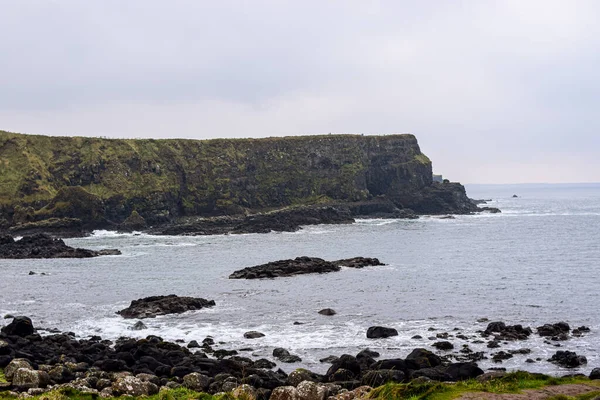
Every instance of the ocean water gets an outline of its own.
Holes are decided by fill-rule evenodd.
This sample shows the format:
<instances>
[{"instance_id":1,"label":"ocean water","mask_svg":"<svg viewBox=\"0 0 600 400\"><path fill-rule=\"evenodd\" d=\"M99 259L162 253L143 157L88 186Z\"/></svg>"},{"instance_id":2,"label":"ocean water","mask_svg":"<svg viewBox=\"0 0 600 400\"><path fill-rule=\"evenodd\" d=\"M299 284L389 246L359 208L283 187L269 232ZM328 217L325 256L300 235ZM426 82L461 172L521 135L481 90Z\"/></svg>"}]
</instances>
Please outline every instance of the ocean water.
<instances>
[{"instance_id":1,"label":"ocean water","mask_svg":"<svg viewBox=\"0 0 600 400\"><path fill-rule=\"evenodd\" d=\"M201 340L210 334L218 344L216 348L236 349L253 348L241 355L270 358L273 347L283 347L300 356L304 362L279 366L288 371L302 366L321 373L329 367L318 360L329 355L354 354L366 347L382 352L382 357L404 357L415 347L430 348L436 333L465 334L470 340L451 338L457 352L466 343L475 351L489 352L530 347L532 354L517 356L498 365L486 360L479 362L483 368L495 367L518 368L560 375L567 371L545 361L557 350L572 350L588 358L586 367L568 371L588 373L593 367L600 367L600 184L575 184L571 185L466 185L469 197L491 199L489 205L502 209L502 214L484 214L446 219L425 216L417 220L365 219L350 225L324 225L307 227L296 233L280 233L187 237L120 234L98 230L92 237L66 240L69 245L94 249L119 248L124 255L81 260L0 260L0 314L30 315L36 326L75 332L78 336L99 335L110 340L121 336L144 337L152 333L169 340ZM337 273L266 280L229 280L228 275L239 268L304 255L333 260L357 256L376 257L388 265L361 269L345 269ZM500 349L487 349L484 344L473 344L487 324L480 318L534 327L566 320L573 328L584 324L592 329L586 336L565 341L558 348L534 334L529 340L506 344ZM125 320L114 313L134 299L165 293L214 299L218 305L210 309L143 320L149 329L135 332L129 329L137 320ZM366 329L373 324L394 327L400 332L397 337L375 340L366 338ZM257 329L267 336L257 339L244 339L243 332ZM328 307L338 311L336 316L321 316L317 311ZM542 359L534 364L524 364L525 358ZM424 339L410 339L419 333Z\"/></svg>"}]
</instances>

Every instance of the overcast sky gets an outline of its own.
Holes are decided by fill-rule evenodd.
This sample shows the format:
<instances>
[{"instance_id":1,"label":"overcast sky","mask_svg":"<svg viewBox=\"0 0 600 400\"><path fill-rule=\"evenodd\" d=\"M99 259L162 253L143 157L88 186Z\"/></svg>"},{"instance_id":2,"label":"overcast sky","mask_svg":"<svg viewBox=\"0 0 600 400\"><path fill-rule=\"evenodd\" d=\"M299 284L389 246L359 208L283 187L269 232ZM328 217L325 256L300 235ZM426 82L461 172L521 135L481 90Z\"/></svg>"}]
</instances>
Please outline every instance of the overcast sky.
<instances>
[{"instance_id":1,"label":"overcast sky","mask_svg":"<svg viewBox=\"0 0 600 400\"><path fill-rule=\"evenodd\" d=\"M0 129L16 132L56 135L173 138L258 137L328 133L414 133L424 153L432 159L435 172L464 183L574 182L600 182L600 1L560 0L469 1L267 0L236 1L222 0L0 0Z\"/></svg>"}]
</instances>

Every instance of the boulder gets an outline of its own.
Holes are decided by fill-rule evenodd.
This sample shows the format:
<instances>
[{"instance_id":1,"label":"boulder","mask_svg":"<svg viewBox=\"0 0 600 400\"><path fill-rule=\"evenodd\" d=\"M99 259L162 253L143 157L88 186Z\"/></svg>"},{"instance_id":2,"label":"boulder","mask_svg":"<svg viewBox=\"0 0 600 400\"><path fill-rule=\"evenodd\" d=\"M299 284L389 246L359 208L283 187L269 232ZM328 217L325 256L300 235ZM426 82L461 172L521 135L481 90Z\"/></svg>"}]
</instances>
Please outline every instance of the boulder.
<instances>
[{"instance_id":1,"label":"boulder","mask_svg":"<svg viewBox=\"0 0 600 400\"><path fill-rule=\"evenodd\" d=\"M297 387L301 382L305 381L318 382L322 382L323 378L322 376L302 368L298 368L290 373L287 378L287 383L292 386Z\"/></svg>"},{"instance_id":2,"label":"boulder","mask_svg":"<svg viewBox=\"0 0 600 400\"><path fill-rule=\"evenodd\" d=\"M159 393L159 387L153 383L144 381L130 375L117 377L111 386L113 393L120 395L124 395L137 397L142 396L149 396Z\"/></svg>"},{"instance_id":3,"label":"boulder","mask_svg":"<svg viewBox=\"0 0 600 400\"><path fill-rule=\"evenodd\" d=\"M137 321L132 327L129 327L129 329L136 331L148 329L146 325L141 321Z\"/></svg>"},{"instance_id":4,"label":"boulder","mask_svg":"<svg viewBox=\"0 0 600 400\"><path fill-rule=\"evenodd\" d=\"M398 334L397 330L393 328L389 328L380 326L372 326L374 327L369 327L367 331L367 338L385 338L393 336L397 336Z\"/></svg>"},{"instance_id":5,"label":"boulder","mask_svg":"<svg viewBox=\"0 0 600 400\"><path fill-rule=\"evenodd\" d=\"M589 376L589 379L593 380L597 380L600 379L600 368L594 368L591 372Z\"/></svg>"},{"instance_id":6,"label":"boulder","mask_svg":"<svg viewBox=\"0 0 600 400\"><path fill-rule=\"evenodd\" d=\"M16 316L11 323L1 328L1 332L7 335L11 336L11 335L24 337L30 335L34 333L34 328L31 319L25 316Z\"/></svg>"},{"instance_id":7,"label":"boulder","mask_svg":"<svg viewBox=\"0 0 600 400\"><path fill-rule=\"evenodd\" d=\"M125 318L153 318L159 315L164 315L168 314L181 313L193 310L199 310L206 307L211 307L215 305L214 300L208 300L201 298L185 297L181 297L174 295L169 295L165 296L153 296L132 301L129 307L116 313Z\"/></svg>"},{"instance_id":8,"label":"boulder","mask_svg":"<svg viewBox=\"0 0 600 400\"><path fill-rule=\"evenodd\" d=\"M250 400L256 400L257 398L257 390L252 386L247 384L243 384L235 388L232 393L233 397L233 398L237 399Z\"/></svg>"},{"instance_id":9,"label":"boulder","mask_svg":"<svg viewBox=\"0 0 600 400\"><path fill-rule=\"evenodd\" d=\"M34 370L30 363L27 359L19 358L15 358L5 367L4 372L5 377L10 381L12 380L15 373L18 369L27 369Z\"/></svg>"},{"instance_id":10,"label":"boulder","mask_svg":"<svg viewBox=\"0 0 600 400\"><path fill-rule=\"evenodd\" d=\"M210 380L208 376L195 372L188 374L183 377L183 385L187 388L198 392L202 392L209 388Z\"/></svg>"},{"instance_id":11,"label":"boulder","mask_svg":"<svg viewBox=\"0 0 600 400\"><path fill-rule=\"evenodd\" d=\"M568 368L575 368L585 364L587 364L587 360L585 356L578 355L574 352L568 351L558 351L547 361L549 361L563 367Z\"/></svg>"},{"instance_id":12,"label":"boulder","mask_svg":"<svg viewBox=\"0 0 600 400\"><path fill-rule=\"evenodd\" d=\"M406 361L419 368L417 369L434 367L438 366L442 364L441 358L430 351L422 348L416 348L406 357Z\"/></svg>"},{"instance_id":13,"label":"boulder","mask_svg":"<svg viewBox=\"0 0 600 400\"><path fill-rule=\"evenodd\" d=\"M297 387L297 394L299 400L325 400L328 393L327 388L312 381L304 381L299 383Z\"/></svg>"},{"instance_id":14,"label":"boulder","mask_svg":"<svg viewBox=\"0 0 600 400\"><path fill-rule=\"evenodd\" d=\"M273 390L269 399L270 400L300 400L297 389L292 386L281 386L274 389Z\"/></svg>"},{"instance_id":15,"label":"boulder","mask_svg":"<svg viewBox=\"0 0 600 400\"><path fill-rule=\"evenodd\" d=\"M12 385L17 388L21 390L33 388L45 388L50 382L50 378L47 372L39 370L35 370L28 368L18 368L14 373L12 377Z\"/></svg>"},{"instance_id":16,"label":"boulder","mask_svg":"<svg viewBox=\"0 0 600 400\"><path fill-rule=\"evenodd\" d=\"M484 371L478 367L476 363L470 362L466 362L462 363L453 363L449 365L445 368L445 372L451 377L453 381L465 380L472 379L484 374Z\"/></svg>"},{"instance_id":17,"label":"boulder","mask_svg":"<svg viewBox=\"0 0 600 400\"><path fill-rule=\"evenodd\" d=\"M361 372L361 368L360 364L356 358L348 354L344 354L334 361L328 370L325 374L329 381L335 380L332 378L336 372L341 369L347 370L351 372L355 376L360 376Z\"/></svg>"}]
</instances>

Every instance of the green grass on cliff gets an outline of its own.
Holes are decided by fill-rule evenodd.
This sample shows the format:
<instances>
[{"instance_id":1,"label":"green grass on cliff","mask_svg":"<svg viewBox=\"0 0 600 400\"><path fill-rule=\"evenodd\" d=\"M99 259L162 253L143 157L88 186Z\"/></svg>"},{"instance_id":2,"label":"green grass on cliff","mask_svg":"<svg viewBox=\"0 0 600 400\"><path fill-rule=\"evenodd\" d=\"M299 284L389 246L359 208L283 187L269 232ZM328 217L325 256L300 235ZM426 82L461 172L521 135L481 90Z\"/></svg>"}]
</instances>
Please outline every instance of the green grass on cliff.
<instances>
[{"instance_id":1,"label":"green grass on cliff","mask_svg":"<svg viewBox=\"0 0 600 400\"><path fill-rule=\"evenodd\" d=\"M455 399L466 393L475 393L480 392L502 394L518 393L528 389L538 389L552 385L574 384L583 383L590 385L598 386L598 391L576 397L563 397L567 399L588 399L600 394L600 382L595 382L583 377L571 377L557 378L539 374L533 374L521 371L508 374L502 377L485 382L480 382L474 379L452 383L444 383L436 382L400 384L390 383L374 389L370 394L370 399L383 400L401 399L414 400L450 400Z\"/></svg>"},{"instance_id":2,"label":"green grass on cliff","mask_svg":"<svg viewBox=\"0 0 600 400\"><path fill-rule=\"evenodd\" d=\"M0 383L7 383L6 378L4 374L4 371L1 367L0 370Z\"/></svg>"}]
</instances>

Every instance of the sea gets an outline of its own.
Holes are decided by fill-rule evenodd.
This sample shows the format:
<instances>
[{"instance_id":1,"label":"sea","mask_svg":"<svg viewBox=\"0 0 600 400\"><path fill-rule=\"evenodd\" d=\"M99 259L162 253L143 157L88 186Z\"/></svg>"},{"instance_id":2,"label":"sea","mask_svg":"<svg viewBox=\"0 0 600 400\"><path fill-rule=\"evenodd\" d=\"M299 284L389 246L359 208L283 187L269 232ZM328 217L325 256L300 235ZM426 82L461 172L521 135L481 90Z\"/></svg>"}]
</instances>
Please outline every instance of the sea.
<instances>
[{"instance_id":1,"label":"sea","mask_svg":"<svg viewBox=\"0 0 600 400\"><path fill-rule=\"evenodd\" d=\"M273 348L282 347L301 357L303 362L277 365L288 372L300 367L323 373L329 365L318 360L330 355L355 354L366 347L381 353L381 358L404 358L413 348L424 347L444 356L467 346L474 351L483 351L491 358L478 362L483 369L500 367L552 374L585 373L600 365L600 184L530 184L524 185L466 185L469 197L489 200L487 205L503 210L498 214L461 215L449 220L427 215L416 220L388 219L361 219L352 224L307 226L297 232L208 236L156 236L97 231L90 237L65 240L70 246L94 249L119 248L123 255L88 259L0 260L0 315L28 315L38 328L74 332L80 339L99 334L104 339L157 335L166 340L187 342L213 336L216 349L236 349L243 357L272 359ZM234 270L300 255L333 260L358 256L378 258L387 265L360 269L343 268L341 272L264 280L235 280L227 278ZM137 331L131 329L138 320L126 320L115 313L137 298L169 294L215 299L216 306L197 311L142 320L148 329ZM535 328L546 323L566 322L573 328L586 325L591 331L583 336L555 343L534 333L528 340L505 343L498 349L488 349L480 334L488 324L484 319ZM587 365L570 371L546 361L558 350L568 350L587 357ZM399 335L384 339L367 339L366 330L375 325L395 328ZM493 363L490 355L498 350L531 349L531 354L516 355L500 364ZM431 346L445 331L456 348L450 352L437 351ZM258 339L244 339L244 333L253 330L266 334ZM319 315L318 310L331 307L338 313L333 316ZM8 324L11 319L0 319L0 325Z\"/></svg>"}]
</instances>

